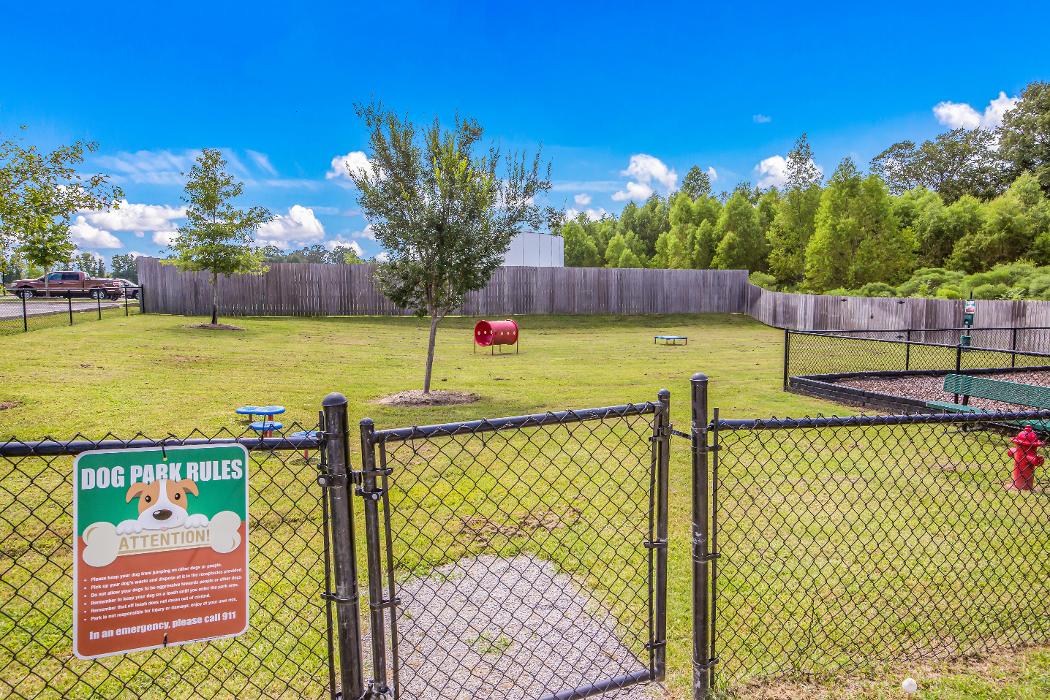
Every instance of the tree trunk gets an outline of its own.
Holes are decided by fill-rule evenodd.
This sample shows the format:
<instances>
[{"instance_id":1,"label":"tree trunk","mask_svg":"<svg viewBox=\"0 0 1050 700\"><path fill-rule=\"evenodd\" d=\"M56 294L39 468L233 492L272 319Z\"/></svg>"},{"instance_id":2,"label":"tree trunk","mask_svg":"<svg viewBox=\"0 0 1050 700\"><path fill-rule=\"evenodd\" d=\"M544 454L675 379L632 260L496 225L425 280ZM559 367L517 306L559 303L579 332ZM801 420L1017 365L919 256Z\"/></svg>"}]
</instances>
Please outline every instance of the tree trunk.
<instances>
[{"instance_id":1,"label":"tree trunk","mask_svg":"<svg viewBox=\"0 0 1050 700\"><path fill-rule=\"evenodd\" d=\"M440 318L435 314L431 314L431 320L428 347L424 384L424 393L430 393L432 374L432 368L435 351L436 331Z\"/></svg>"},{"instance_id":2,"label":"tree trunk","mask_svg":"<svg viewBox=\"0 0 1050 700\"><path fill-rule=\"evenodd\" d=\"M211 325L217 325L218 293L217 284L217 274L213 273L212 281L213 293L211 321Z\"/></svg>"}]
</instances>

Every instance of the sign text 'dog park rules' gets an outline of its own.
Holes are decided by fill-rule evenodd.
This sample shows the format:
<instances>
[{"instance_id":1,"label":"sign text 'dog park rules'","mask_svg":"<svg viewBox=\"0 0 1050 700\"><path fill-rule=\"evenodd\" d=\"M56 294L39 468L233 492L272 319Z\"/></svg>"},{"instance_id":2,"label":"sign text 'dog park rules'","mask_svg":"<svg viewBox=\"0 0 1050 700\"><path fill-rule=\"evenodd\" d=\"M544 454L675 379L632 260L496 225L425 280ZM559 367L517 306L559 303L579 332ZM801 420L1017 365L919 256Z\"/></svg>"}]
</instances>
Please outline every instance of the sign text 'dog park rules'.
<instances>
[{"instance_id":1,"label":"sign text 'dog park rules'","mask_svg":"<svg viewBox=\"0 0 1050 700\"><path fill-rule=\"evenodd\" d=\"M74 651L79 658L90 658L242 634L248 628L248 453L241 444L93 451L79 455L74 462Z\"/></svg>"}]
</instances>

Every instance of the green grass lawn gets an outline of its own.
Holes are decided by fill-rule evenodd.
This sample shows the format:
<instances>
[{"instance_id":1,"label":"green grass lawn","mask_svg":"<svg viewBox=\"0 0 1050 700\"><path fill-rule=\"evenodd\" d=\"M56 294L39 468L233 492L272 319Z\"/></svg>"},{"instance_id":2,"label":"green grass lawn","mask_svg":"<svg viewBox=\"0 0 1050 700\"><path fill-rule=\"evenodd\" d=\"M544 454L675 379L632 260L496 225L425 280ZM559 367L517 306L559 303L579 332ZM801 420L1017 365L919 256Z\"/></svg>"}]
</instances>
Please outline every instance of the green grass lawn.
<instances>
[{"instance_id":1,"label":"green grass lawn","mask_svg":"<svg viewBox=\"0 0 1050 700\"><path fill-rule=\"evenodd\" d=\"M279 403L289 408L282 421L313 426L324 394L336 390L348 396L352 421L368 415L382 428L654 400L659 389L671 389L672 419L679 430L689 429L688 378L699 370L711 376L711 405L721 408L723 418L848 413L849 408L781 391L782 333L741 316L523 317L521 355L472 353L470 318L446 319L439 332L434 388L477 392L479 403L445 408L400 408L372 403L381 396L421 386L427 323L408 318L237 319L241 332L217 332L190 328L194 319L146 315L0 338L0 402L14 405L0 412L0 438L87 437L205 433L244 430L233 409L242 404ZM530 547L586 581L621 619L637 620L638 608L616 604L643 574L633 569L616 582L587 556L588 542L621 534L625 524L637 525L636 509L630 515L606 515L600 527L582 520L557 534L562 544L521 537L477 523L486 550L508 553ZM674 446L670 480L669 683L677 697L687 697L690 653L689 445L680 439ZM1048 657L1035 653L1001 674L1005 680L982 680L988 671L955 667L924 687L920 697L1038 697L1050 677ZM483 472L442 473L440 486L460 499L445 504L449 514L472 497L466 486L479 483L515 497L518 506L511 516L543 519L550 504L523 496L510 468L489 456L477 461ZM412 510L396 526L405 538L398 562L422 571L459 553ZM277 513L297 508L295 497L280 493L290 480L302 491L309 482L309 466L288 460L305 474L289 477L272 464L263 466L267 483L252 485ZM860 684L831 679L803 692L837 697L898 697L899 678ZM291 566L320 540L312 536L290 554L275 549L291 537L277 525L253 545L258 553ZM590 492L579 486L559 490L555 505L571 505L578 496L594 504L613 502L600 489ZM618 482L637 471L624 468L624 433L614 434L619 442L602 457L620 466L602 471ZM427 479L421 472L391 498L419 498ZM689 335L689 346L657 347L651 340L656 333ZM267 622L276 630L294 621L278 618ZM553 483L565 475L564 463L561 472L543 476ZM568 468L588 469L578 458ZM951 695L959 688L972 688L971 694ZM484 503L471 504L487 518ZM1018 688L1002 695L1007 681Z\"/></svg>"}]
</instances>

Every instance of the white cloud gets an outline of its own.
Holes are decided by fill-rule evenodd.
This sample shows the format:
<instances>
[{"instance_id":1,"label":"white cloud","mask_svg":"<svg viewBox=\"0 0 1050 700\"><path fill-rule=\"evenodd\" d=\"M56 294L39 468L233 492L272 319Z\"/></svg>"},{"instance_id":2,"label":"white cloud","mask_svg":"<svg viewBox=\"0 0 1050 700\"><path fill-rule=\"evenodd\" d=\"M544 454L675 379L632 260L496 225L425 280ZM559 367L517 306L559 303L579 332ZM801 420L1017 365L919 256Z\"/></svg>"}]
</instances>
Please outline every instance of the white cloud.
<instances>
[{"instance_id":1,"label":"white cloud","mask_svg":"<svg viewBox=\"0 0 1050 700\"><path fill-rule=\"evenodd\" d=\"M586 206L590 204L592 200L591 195L584 193L579 193L574 196L574 201L576 205L581 206Z\"/></svg>"},{"instance_id":2,"label":"white cloud","mask_svg":"<svg viewBox=\"0 0 1050 700\"><path fill-rule=\"evenodd\" d=\"M753 122L759 124L764 124L772 122L772 117L760 113L758 114L754 114L752 117Z\"/></svg>"},{"instance_id":3,"label":"white cloud","mask_svg":"<svg viewBox=\"0 0 1050 700\"><path fill-rule=\"evenodd\" d=\"M356 173L368 172L371 168L371 164L364 152L360 151L352 151L344 155L337 156L331 159L330 166L330 170L326 173L325 178L330 179L344 178L349 180L348 168Z\"/></svg>"},{"instance_id":4,"label":"white cloud","mask_svg":"<svg viewBox=\"0 0 1050 700\"><path fill-rule=\"evenodd\" d=\"M595 221L599 220L609 213L603 208L588 208L582 211L574 208L570 208L564 211L565 218L567 221L576 219L581 213L585 214L588 220Z\"/></svg>"},{"instance_id":5,"label":"white cloud","mask_svg":"<svg viewBox=\"0 0 1050 700\"><path fill-rule=\"evenodd\" d=\"M719 176L716 170L713 166L709 166L706 171L708 176L711 183L717 182Z\"/></svg>"},{"instance_id":6,"label":"white cloud","mask_svg":"<svg viewBox=\"0 0 1050 700\"><path fill-rule=\"evenodd\" d=\"M660 185L669 192L674 189L677 179L677 172L670 168L659 159L647 154L636 154L631 156L628 167L619 174L634 179L626 183L626 187L612 194L613 201L638 200L644 200L654 193L654 185Z\"/></svg>"},{"instance_id":7,"label":"white cloud","mask_svg":"<svg viewBox=\"0 0 1050 700\"><path fill-rule=\"evenodd\" d=\"M123 246L120 240L110 232L94 226L87 221L84 216L77 216L69 231L72 242L80 248L99 249L117 249Z\"/></svg>"},{"instance_id":8,"label":"white cloud","mask_svg":"<svg viewBox=\"0 0 1050 700\"><path fill-rule=\"evenodd\" d=\"M614 201L621 201L630 200L643 201L649 198L654 192L653 188L647 184L636 182L628 181L624 190L618 191L612 194L611 197Z\"/></svg>"},{"instance_id":9,"label":"white cloud","mask_svg":"<svg viewBox=\"0 0 1050 700\"><path fill-rule=\"evenodd\" d=\"M380 263L389 261L390 257L389 253L385 251L380 251L375 257L375 261L380 262Z\"/></svg>"},{"instance_id":10,"label":"white cloud","mask_svg":"<svg viewBox=\"0 0 1050 700\"><path fill-rule=\"evenodd\" d=\"M982 114L969 104L943 101L933 107L933 112L938 122L951 128L962 128L971 129L982 128L988 130L993 130L1002 124L1003 115L1018 102L1020 98L1007 96L1005 92L1000 91L998 97L990 101Z\"/></svg>"},{"instance_id":11,"label":"white cloud","mask_svg":"<svg viewBox=\"0 0 1050 700\"><path fill-rule=\"evenodd\" d=\"M134 232L138 237L142 237L145 231L171 229L173 220L185 218L187 208L162 205L138 204L122 200L117 208L81 212L88 222L96 226L112 230Z\"/></svg>"},{"instance_id":12,"label":"white cloud","mask_svg":"<svg viewBox=\"0 0 1050 700\"><path fill-rule=\"evenodd\" d=\"M262 245L273 245L283 249L288 249L295 245L304 245L323 240L324 236L324 226L316 217L312 209L299 205L293 205L286 215L278 215L271 221L266 223L259 227L257 238L257 242Z\"/></svg>"},{"instance_id":13,"label":"white cloud","mask_svg":"<svg viewBox=\"0 0 1050 700\"><path fill-rule=\"evenodd\" d=\"M163 230L154 232L152 238L153 242L159 246L170 246L178 236L178 230Z\"/></svg>"},{"instance_id":14,"label":"white cloud","mask_svg":"<svg viewBox=\"0 0 1050 700\"><path fill-rule=\"evenodd\" d=\"M277 175L277 171L272 164L271 164L267 155L263 153L249 149L246 149L246 153L256 166L265 172L269 175L273 176Z\"/></svg>"},{"instance_id":15,"label":"white cloud","mask_svg":"<svg viewBox=\"0 0 1050 700\"><path fill-rule=\"evenodd\" d=\"M783 187L787 180L787 164L785 158L779 155L775 155L762 160L755 168L756 173L759 175L758 186L762 188L777 187Z\"/></svg>"},{"instance_id":16,"label":"white cloud","mask_svg":"<svg viewBox=\"0 0 1050 700\"><path fill-rule=\"evenodd\" d=\"M372 240L376 240L376 236L372 227L371 224L367 224L363 230L354 232L352 235L353 238L356 238Z\"/></svg>"},{"instance_id":17,"label":"white cloud","mask_svg":"<svg viewBox=\"0 0 1050 700\"><path fill-rule=\"evenodd\" d=\"M351 249L360 257L364 258L364 251L360 244L355 241L348 240L341 236L337 236L336 238L326 241L324 245L329 250L334 250L338 248L347 248Z\"/></svg>"},{"instance_id":18,"label":"white cloud","mask_svg":"<svg viewBox=\"0 0 1050 700\"><path fill-rule=\"evenodd\" d=\"M185 179L181 173L188 172L200 151L186 150L179 152L167 150L151 151L147 149L134 152L120 152L111 156L99 156L94 159L97 163L110 172L119 180L129 180L136 183L164 185L184 185Z\"/></svg>"},{"instance_id":19,"label":"white cloud","mask_svg":"<svg viewBox=\"0 0 1050 700\"><path fill-rule=\"evenodd\" d=\"M613 192L620 188L620 182L616 180L594 180L592 181L562 181L552 183L551 192L565 192L587 190L594 192Z\"/></svg>"},{"instance_id":20,"label":"white cloud","mask_svg":"<svg viewBox=\"0 0 1050 700\"><path fill-rule=\"evenodd\" d=\"M787 183L787 161L783 156L775 155L762 160L754 169L759 177L757 186L764 189L772 187L783 188ZM810 164L822 175L824 170L810 159Z\"/></svg>"}]
</instances>

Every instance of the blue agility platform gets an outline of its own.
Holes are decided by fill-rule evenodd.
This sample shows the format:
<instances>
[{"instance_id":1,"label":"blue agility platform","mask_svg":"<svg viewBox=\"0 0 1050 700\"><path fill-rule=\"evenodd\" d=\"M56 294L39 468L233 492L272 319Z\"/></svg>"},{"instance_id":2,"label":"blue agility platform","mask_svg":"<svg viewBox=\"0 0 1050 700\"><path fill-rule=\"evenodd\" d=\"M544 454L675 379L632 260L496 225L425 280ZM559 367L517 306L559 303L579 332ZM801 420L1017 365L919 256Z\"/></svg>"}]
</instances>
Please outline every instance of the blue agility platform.
<instances>
[{"instance_id":1,"label":"blue agility platform","mask_svg":"<svg viewBox=\"0 0 1050 700\"><path fill-rule=\"evenodd\" d=\"M688 345L688 337L676 335L656 335L654 338L654 345L662 341L666 345L677 345L679 341L684 341L684 345Z\"/></svg>"}]
</instances>

